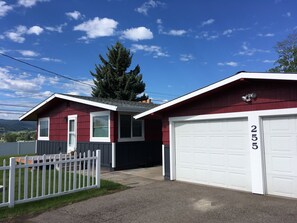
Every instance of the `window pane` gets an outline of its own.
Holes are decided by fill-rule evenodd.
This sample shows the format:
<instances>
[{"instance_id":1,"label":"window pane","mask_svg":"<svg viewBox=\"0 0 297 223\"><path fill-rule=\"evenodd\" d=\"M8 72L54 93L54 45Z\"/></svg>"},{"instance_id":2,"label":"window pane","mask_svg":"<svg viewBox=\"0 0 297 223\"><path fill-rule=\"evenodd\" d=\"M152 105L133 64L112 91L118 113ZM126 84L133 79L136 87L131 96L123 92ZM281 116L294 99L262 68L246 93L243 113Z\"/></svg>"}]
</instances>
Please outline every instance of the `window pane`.
<instances>
[{"instance_id":1,"label":"window pane","mask_svg":"<svg viewBox=\"0 0 297 223\"><path fill-rule=\"evenodd\" d=\"M94 116L93 119L93 137L108 137L109 135L108 116Z\"/></svg>"},{"instance_id":2,"label":"window pane","mask_svg":"<svg viewBox=\"0 0 297 223\"><path fill-rule=\"evenodd\" d=\"M133 137L141 137L142 135L142 123L144 123L140 120L133 120L133 130L132 128Z\"/></svg>"},{"instance_id":3,"label":"window pane","mask_svg":"<svg viewBox=\"0 0 297 223\"><path fill-rule=\"evenodd\" d=\"M48 120L41 120L40 123L40 131L39 135L42 137L48 137Z\"/></svg>"},{"instance_id":4,"label":"window pane","mask_svg":"<svg viewBox=\"0 0 297 223\"><path fill-rule=\"evenodd\" d=\"M131 138L131 116L129 115L120 115L120 138Z\"/></svg>"},{"instance_id":5,"label":"window pane","mask_svg":"<svg viewBox=\"0 0 297 223\"><path fill-rule=\"evenodd\" d=\"M69 130L70 132L74 132L74 122L76 121L72 120L69 120Z\"/></svg>"},{"instance_id":6,"label":"window pane","mask_svg":"<svg viewBox=\"0 0 297 223\"><path fill-rule=\"evenodd\" d=\"M75 134L71 133L69 133L69 146L72 147L75 145Z\"/></svg>"}]
</instances>

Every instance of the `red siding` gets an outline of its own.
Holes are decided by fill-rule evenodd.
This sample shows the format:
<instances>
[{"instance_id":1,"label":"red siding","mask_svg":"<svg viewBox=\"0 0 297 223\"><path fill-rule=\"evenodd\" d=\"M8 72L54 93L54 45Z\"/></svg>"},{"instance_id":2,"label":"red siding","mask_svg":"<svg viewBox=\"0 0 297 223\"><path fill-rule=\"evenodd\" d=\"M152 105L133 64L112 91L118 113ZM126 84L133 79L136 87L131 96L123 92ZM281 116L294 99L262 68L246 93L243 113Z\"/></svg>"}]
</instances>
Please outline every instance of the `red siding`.
<instances>
[{"instance_id":1,"label":"red siding","mask_svg":"<svg viewBox=\"0 0 297 223\"><path fill-rule=\"evenodd\" d=\"M162 130L162 124L161 120L150 119L147 119L143 120L146 122L144 123L145 129L145 140L148 141L161 141L162 139L162 133L161 128Z\"/></svg>"},{"instance_id":2,"label":"red siding","mask_svg":"<svg viewBox=\"0 0 297 223\"><path fill-rule=\"evenodd\" d=\"M89 142L90 136L90 112L102 111L103 109L98 108L78 103L61 100L57 100L54 102L50 103L46 110L39 115L39 117L50 117L50 141L67 141L67 119L64 119L69 115L77 115L77 137L78 135L77 142ZM114 125L113 118L111 118L110 126L111 125L110 131L111 139L114 140ZM111 117L113 117L113 112L111 112Z\"/></svg>"},{"instance_id":3,"label":"red siding","mask_svg":"<svg viewBox=\"0 0 297 223\"><path fill-rule=\"evenodd\" d=\"M231 85L216 89L208 93L186 101L175 106L173 106L162 112L163 120L162 132L163 136L163 144L169 145L169 128L168 117L189 116L208 114L226 113L233 112L251 111L273 109L288 108L297 107L297 83L292 81L283 81L261 80L246 80L240 81ZM256 100L251 103L242 102L241 96L254 92L257 94Z\"/></svg>"}]
</instances>

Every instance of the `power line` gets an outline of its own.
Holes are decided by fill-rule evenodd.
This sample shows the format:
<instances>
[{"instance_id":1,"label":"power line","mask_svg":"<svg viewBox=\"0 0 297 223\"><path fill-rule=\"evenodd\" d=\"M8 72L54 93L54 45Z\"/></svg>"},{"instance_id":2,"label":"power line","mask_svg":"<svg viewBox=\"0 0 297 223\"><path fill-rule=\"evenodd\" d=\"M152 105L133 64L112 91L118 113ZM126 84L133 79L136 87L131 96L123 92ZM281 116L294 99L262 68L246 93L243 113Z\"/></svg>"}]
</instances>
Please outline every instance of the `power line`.
<instances>
[{"instance_id":1,"label":"power line","mask_svg":"<svg viewBox=\"0 0 297 223\"><path fill-rule=\"evenodd\" d=\"M4 104L0 103L1 106L5 106L18 107L26 107L30 108L33 106L24 105L10 104Z\"/></svg>"},{"instance_id":2,"label":"power line","mask_svg":"<svg viewBox=\"0 0 297 223\"><path fill-rule=\"evenodd\" d=\"M22 63L35 68L46 72L56 76L64 78L71 81L75 82L92 87L94 87L94 85L86 83L80 80L74 79L62 74L57 73L53 71L47 70L49 69L43 68L41 67L27 62L16 58L6 54L0 52L0 56L1 55L8 58L16 61L20 63ZM163 95L177 97L177 95L165 93L159 92L146 91L147 93L152 94L159 95ZM26 70L30 72L36 72L34 71ZM27 69L21 68L19 68L25 70Z\"/></svg>"},{"instance_id":3,"label":"power line","mask_svg":"<svg viewBox=\"0 0 297 223\"><path fill-rule=\"evenodd\" d=\"M46 72L63 78L82 84L93 87L93 85L77 80L61 74L49 70L32 64L16 58L3 53L0 53L0 55L1 55L8 58L16 61L27 65L35 68Z\"/></svg>"}]
</instances>

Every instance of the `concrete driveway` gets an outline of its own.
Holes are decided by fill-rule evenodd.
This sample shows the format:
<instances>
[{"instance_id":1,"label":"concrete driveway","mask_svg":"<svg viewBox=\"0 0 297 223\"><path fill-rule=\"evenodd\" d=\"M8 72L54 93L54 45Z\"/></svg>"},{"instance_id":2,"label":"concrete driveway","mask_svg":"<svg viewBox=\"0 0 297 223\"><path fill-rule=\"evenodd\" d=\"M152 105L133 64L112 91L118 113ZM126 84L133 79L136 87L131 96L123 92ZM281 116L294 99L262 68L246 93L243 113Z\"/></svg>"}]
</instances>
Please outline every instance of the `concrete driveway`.
<instances>
[{"instance_id":1,"label":"concrete driveway","mask_svg":"<svg viewBox=\"0 0 297 223\"><path fill-rule=\"evenodd\" d=\"M42 214L31 219L27 219L25 222L61 223L72 222L140 222L144 223L161 222L215 222L219 223L224 222L259 222L263 223L267 222L272 223L276 222L297 223L297 200L266 196L256 195L248 193L178 182L152 180L150 184L139 186L117 193L84 201L51 211Z\"/></svg>"}]
</instances>

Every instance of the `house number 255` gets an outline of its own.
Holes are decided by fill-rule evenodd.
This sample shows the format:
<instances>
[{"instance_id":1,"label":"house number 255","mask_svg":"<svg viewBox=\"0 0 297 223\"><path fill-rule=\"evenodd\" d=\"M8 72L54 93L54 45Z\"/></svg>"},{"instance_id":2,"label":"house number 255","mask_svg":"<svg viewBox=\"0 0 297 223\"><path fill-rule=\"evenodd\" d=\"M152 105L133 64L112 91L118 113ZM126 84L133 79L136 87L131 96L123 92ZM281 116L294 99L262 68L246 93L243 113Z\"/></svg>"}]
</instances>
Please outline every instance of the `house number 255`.
<instances>
[{"instance_id":1,"label":"house number 255","mask_svg":"<svg viewBox=\"0 0 297 223\"><path fill-rule=\"evenodd\" d=\"M256 125L252 125L251 128L251 134L252 132L251 136L252 144L252 149L257 150L258 148L258 132L257 127Z\"/></svg>"}]
</instances>

